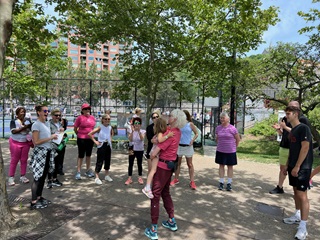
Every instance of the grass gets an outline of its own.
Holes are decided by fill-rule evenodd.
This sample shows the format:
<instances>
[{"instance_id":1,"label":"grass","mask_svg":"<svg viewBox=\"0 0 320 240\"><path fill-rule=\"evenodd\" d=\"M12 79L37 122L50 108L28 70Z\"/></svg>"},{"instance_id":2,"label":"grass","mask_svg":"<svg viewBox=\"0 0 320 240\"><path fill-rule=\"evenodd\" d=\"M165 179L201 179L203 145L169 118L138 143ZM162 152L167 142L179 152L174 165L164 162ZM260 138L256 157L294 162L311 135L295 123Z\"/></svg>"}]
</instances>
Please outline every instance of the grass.
<instances>
[{"instance_id":1,"label":"grass","mask_svg":"<svg viewBox=\"0 0 320 240\"><path fill-rule=\"evenodd\" d=\"M268 139L260 137L255 137L251 135L246 135L241 141L237 149L237 153L238 159L258 162L270 164L272 163L279 164L278 157L279 143L274 139ZM319 153L315 148L314 155L313 167L320 166L320 158Z\"/></svg>"}]
</instances>

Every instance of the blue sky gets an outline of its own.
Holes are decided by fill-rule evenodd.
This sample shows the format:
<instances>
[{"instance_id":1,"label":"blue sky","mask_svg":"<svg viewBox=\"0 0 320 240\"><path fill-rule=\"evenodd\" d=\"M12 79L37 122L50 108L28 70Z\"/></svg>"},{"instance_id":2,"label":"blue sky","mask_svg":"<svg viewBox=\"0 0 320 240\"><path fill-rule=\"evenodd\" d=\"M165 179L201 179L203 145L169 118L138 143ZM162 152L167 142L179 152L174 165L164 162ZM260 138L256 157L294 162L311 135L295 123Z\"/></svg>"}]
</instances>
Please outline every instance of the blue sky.
<instances>
[{"instance_id":1,"label":"blue sky","mask_svg":"<svg viewBox=\"0 0 320 240\"><path fill-rule=\"evenodd\" d=\"M308 12L312 8L320 8L320 3L312 3L312 0L262 0L263 4L262 8L266 8L272 5L278 7L280 12L278 14L280 21L275 26L271 26L263 35L263 39L266 43L259 46L258 50L248 52L248 55L257 54L262 53L264 49L268 48L270 45L274 46L278 41L285 42L290 42L294 43L298 42L301 43L305 43L309 38L305 35L301 35L297 32L299 30L307 25L306 21L304 19L297 15L298 11Z\"/></svg>"}]
</instances>

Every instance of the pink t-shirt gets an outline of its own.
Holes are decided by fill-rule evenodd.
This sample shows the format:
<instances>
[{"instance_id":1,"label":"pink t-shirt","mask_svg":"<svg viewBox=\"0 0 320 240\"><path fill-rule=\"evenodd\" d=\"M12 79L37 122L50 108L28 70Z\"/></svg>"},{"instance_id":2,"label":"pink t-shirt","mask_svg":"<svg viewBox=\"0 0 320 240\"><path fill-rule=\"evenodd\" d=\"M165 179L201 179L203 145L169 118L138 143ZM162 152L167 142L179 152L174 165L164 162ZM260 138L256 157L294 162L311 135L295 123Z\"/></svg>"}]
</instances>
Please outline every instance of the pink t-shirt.
<instances>
[{"instance_id":1,"label":"pink t-shirt","mask_svg":"<svg viewBox=\"0 0 320 240\"><path fill-rule=\"evenodd\" d=\"M236 152L236 142L235 135L238 134L238 130L232 125L230 123L227 127L223 127L222 125L217 126L216 130L216 134L218 137L217 151L224 153L232 153Z\"/></svg>"},{"instance_id":2,"label":"pink t-shirt","mask_svg":"<svg viewBox=\"0 0 320 240\"><path fill-rule=\"evenodd\" d=\"M74 124L74 127L78 128L77 138L86 139L90 139L90 137L88 135L89 132L93 130L96 124L95 118L91 115L87 116L83 115L79 115L81 116L78 116Z\"/></svg>"},{"instance_id":3,"label":"pink t-shirt","mask_svg":"<svg viewBox=\"0 0 320 240\"><path fill-rule=\"evenodd\" d=\"M174 136L169 138L163 142L158 144L157 146L161 149L160 151L159 158L165 160L175 161L177 157L177 153L181 136L181 132L179 128L174 128L170 129L168 128L164 135L167 135L169 132L170 131L174 132ZM159 167L166 170L171 170L167 168L167 164L159 161L158 163L158 167Z\"/></svg>"}]
</instances>

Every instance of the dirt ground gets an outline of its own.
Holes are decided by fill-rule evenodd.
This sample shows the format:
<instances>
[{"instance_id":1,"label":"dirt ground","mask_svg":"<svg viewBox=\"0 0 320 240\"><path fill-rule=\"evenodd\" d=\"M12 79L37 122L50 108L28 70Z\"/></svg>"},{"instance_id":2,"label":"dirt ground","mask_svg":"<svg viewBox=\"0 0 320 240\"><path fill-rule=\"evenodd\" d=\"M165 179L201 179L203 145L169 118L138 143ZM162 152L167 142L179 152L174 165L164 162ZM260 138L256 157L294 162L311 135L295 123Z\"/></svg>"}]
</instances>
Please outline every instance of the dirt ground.
<instances>
[{"instance_id":1,"label":"dirt ground","mask_svg":"<svg viewBox=\"0 0 320 240\"><path fill-rule=\"evenodd\" d=\"M42 216L41 212L37 211L32 211L27 207L23 205L15 205L10 208L13 216L14 216L15 220L15 221L12 227L9 231L3 232L5 231L0 231L1 239L9 239L15 236L18 236L37 226L41 221L42 220Z\"/></svg>"}]
</instances>

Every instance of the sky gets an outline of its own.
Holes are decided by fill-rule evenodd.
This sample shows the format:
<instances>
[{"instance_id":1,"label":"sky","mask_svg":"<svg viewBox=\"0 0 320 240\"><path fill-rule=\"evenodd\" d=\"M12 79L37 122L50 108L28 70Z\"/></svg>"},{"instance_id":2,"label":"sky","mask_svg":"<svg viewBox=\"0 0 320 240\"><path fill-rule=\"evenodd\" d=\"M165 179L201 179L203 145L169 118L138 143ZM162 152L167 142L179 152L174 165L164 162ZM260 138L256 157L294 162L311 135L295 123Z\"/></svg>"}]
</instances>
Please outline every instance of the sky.
<instances>
[{"instance_id":1,"label":"sky","mask_svg":"<svg viewBox=\"0 0 320 240\"><path fill-rule=\"evenodd\" d=\"M312 3L312 0L262 0L263 5L261 7L266 8L272 5L280 8L279 9L278 18L281 20L274 26L270 26L268 30L263 35L263 39L265 43L260 45L258 49L254 51L251 51L247 54L249 55L262 53L264 49L268 48L270 46L274 46L278 42L286 42L297 43L295 42L303 43L307 42L308 38L306 35L300 35L297 31L304 27L308 24L304 19L297 15L298 11L308 12L312 8L320 9L320 3ZM319 24L319 22L316 23Z\"/></svg>"}]
</instances>

